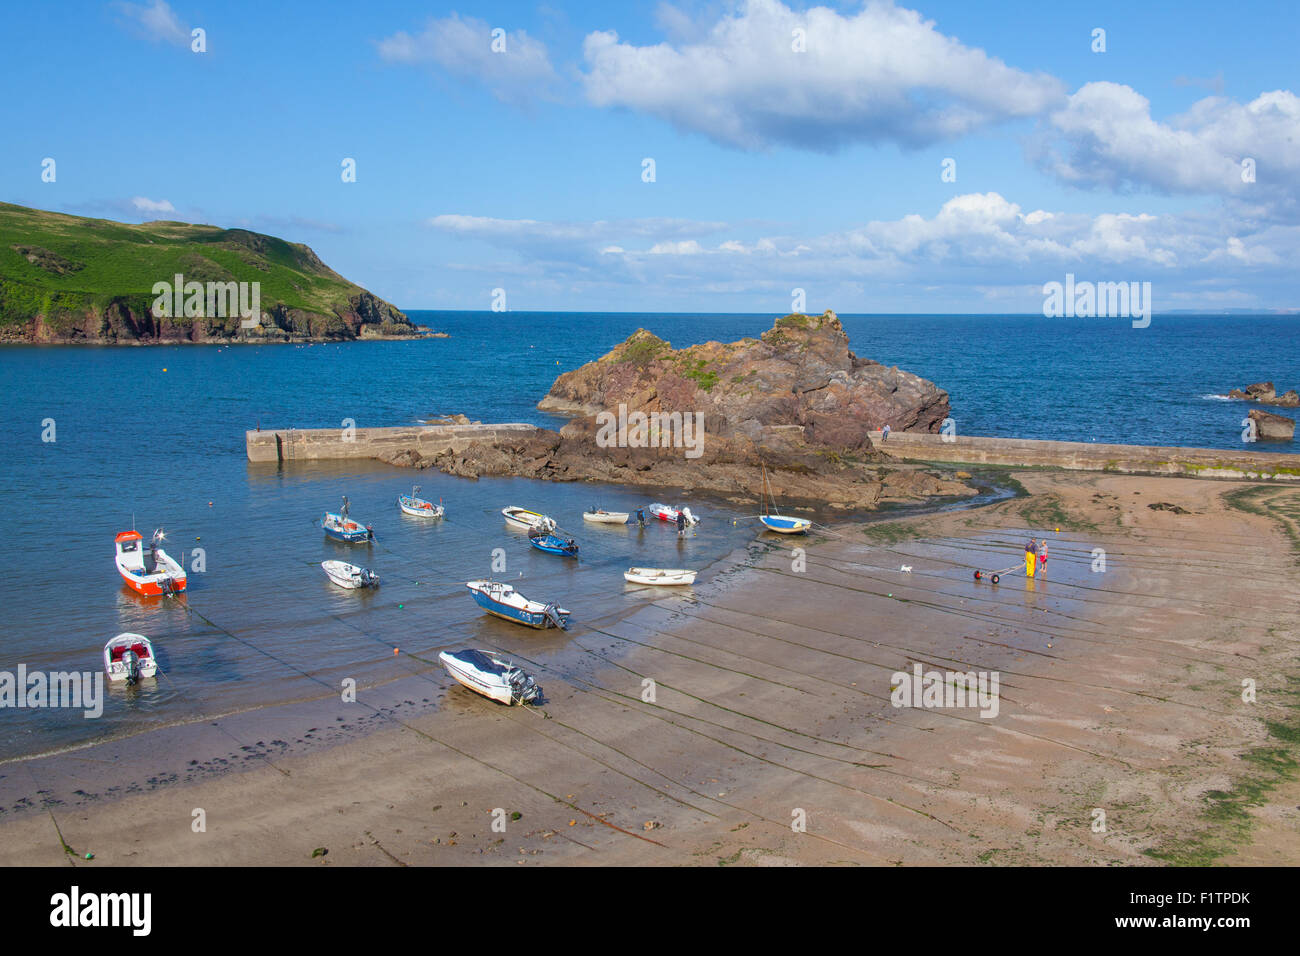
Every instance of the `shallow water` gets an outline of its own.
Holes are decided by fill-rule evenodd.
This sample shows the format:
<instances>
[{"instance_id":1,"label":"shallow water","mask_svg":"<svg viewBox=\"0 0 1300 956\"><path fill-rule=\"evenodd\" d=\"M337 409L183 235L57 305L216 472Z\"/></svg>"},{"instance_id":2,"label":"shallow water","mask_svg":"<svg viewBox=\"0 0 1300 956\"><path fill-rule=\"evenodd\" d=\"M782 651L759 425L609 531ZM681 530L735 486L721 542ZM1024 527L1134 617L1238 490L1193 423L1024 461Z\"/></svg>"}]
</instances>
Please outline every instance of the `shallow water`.
<instances>
[{"instance_id":1,"label":"shallow water","mask_svg":"<svg viewBox=\"0 0 1300 956\"><path fill-rule=\"evenodd\" d=\"M509 579L531 598L558 602L574 611L574 634L653 598L654 592L625 586L620 573L629 565L703 568L755 537L753 524L731 525L731 517L753 510L704 497L687 499L706 519L696 535L681 543L666 525L644 531L583 525L579 513L594 504L619 511L678 496L670 489L632 489L500 479L474 481L362 462L270 467L247 463L243 431L252 428L407 424L435 414L461 412L483 421L559 422L534 408L557 374L602 354L641 325L680 345L754 335L771 325L771 316L683 316L413 313L414 319L452 332L451 339L323 346L0 349L0 430L7 452L0 498L9 534L0 560L7 625L0 669L99 671L103 642L125 630L153 638L166 677L139 689L113 688L102 719L87 720L76 710L1 711L0 758L43 753L218 713L336 693L345 676L364 684L390 678L394 646L436 659L436 649L474 642L521 653L560 653L568 639L485 617L465 591L464 581L489 574L493 548L504 548ZM1154 317L1151 328L1028 317L843 317L855 352L923 374L950 390L960 433L1238 447L1245 406L1212 397L1272 374L1285 389L1300 368L1300 323L1286 319ZM140 599L122 585L113 566L113 535L133 526L146 533L165 526L169 551L191 567L200 548L207 570L190 574L190 592L181 599ZM582 545L578 561L539 553L500 519L499 509L511 503L551 513ZM377 544L360 548L327 541L313 522L348 494L354 516L375 526ZM338 557L373 568L384 582L378 592L347 592L329 585L318 562ZM448 506L445 522L402 517L394 500L415 482Z\"/></svg>"}]
</instances>

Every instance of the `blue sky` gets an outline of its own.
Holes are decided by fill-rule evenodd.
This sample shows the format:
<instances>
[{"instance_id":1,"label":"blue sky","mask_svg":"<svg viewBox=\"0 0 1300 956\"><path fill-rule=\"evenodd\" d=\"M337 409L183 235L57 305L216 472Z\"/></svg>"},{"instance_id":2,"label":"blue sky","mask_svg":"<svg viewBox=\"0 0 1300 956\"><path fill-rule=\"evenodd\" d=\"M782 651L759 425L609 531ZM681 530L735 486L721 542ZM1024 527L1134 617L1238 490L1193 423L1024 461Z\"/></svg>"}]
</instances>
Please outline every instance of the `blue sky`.
<instances>
[{"instance_id":1,"label":"blue sky","mask_svg":"<svg viewBox=\"0 0 1300 956\"><path fill-rule=\"evenodd\" d=\"M292 4L141 1L9 6L0 166L5 201L128 221L178 219L257 229L309 244L335 269L403 308L487 309L498 287L512 309L787 312L794 288L804 288L808 310L931 312L1039 311L1043 284L1072 273L1084 281L1151 281L1155 309L1300 308L1295 266L1300 247L1299 5L1288 3L848 3L817 6L768 0L661 3ZM356 159L357 182L341 181L342 159ZM55 182L41 181L44 158L56 160ZM205 30L206 52L192 51L194 28ZM505 30L505 51L492 52L492 30ZM941 179L945 158L955 160L956 181ZM1094 52L1093 29L1105 29L1105 52ZM1242 181L1242 160L1254 160L1255 181ZM654 159L654 182L643 181L644 159Z\"/></svg>"}]
</instances>

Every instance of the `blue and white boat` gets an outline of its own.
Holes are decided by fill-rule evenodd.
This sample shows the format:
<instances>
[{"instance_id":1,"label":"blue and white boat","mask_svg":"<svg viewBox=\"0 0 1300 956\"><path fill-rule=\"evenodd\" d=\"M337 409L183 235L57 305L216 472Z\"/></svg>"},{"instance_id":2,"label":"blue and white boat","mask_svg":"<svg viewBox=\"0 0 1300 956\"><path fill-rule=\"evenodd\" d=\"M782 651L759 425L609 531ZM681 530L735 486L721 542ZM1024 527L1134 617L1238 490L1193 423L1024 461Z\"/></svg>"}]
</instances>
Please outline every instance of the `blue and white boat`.
<instances>
[{"instance_id":1,"label":"blue and white boat","mask_svg":"<svg viewBox=\"0 0 1300 956\"><path fill-rule=\"evenodd\" d=\"M508 584L486 580L467 581L467 587L478 605L490 614L538 629L553 627L563 629L567 628L567 619L571 612L552 603L548 604L529 600Z\"/></svg>"},{"instance_id":2,"label":"blue and white boat","mask_svg":"<svg viewBox=\"0 0 1300 956\"><path fill-rule=\"evenodd\" d=\"M772 513L759 515L759 521L770 531L783 534L804 534L808 532L812 524L811 520L803 518L783 516L778 513L774 494L770 496L772 504ZM763 470L763 497L765 503L769 496L769 489L764 465Z\"/></svg>"},{"instance_id":3,"label":"blue and white boat","mask_svg":"<svg viewBox=\"0 0 1300 956\"><path fill-rule=\"evenodd\" d=\"M783 516L775 513L766 515L760 515L758 520L769 530L784 534L798 534L807 533L811 525L810 519Z\"/></svg>"},{"instance_id":4,"label":"blue and white boat","mask_svg":"<svg viewBox=\"0 0 1300 956\"><path fill-rule=\"evenodd\" d=\"M572 539L565 539L553 533L544 532L539 529L534 529L529 532L530 544L535 548L546 553L575 557L578 555L579 547Z\"/></svg>"},{"instance_id":5,"label":"blue and white boat","mask_svg":"<svg viewBox=\"0 0 1300 956\"><path fill-rule=\"evenodd\" d=\"M410 495L402 495L398 497L399 507L404 514L424 518L443 518L445 511L441 504L435 505L431 502L418 496L420 491L420 486L414 485Z\"/></svg>"},{"instance_id":6,"label":"blue and white boat","mask_svg":"<svg viewBox=\"0 0 1300 956\"><path fill-rule=\"evenodd\" d=\"M341 512L337 514L326 512L320 520L320 524L327 537L349 543L367 543L373 540L373 529L369 526L364 526L349 517L350 502L344 497Z\"/></svg>"}]
</instances>

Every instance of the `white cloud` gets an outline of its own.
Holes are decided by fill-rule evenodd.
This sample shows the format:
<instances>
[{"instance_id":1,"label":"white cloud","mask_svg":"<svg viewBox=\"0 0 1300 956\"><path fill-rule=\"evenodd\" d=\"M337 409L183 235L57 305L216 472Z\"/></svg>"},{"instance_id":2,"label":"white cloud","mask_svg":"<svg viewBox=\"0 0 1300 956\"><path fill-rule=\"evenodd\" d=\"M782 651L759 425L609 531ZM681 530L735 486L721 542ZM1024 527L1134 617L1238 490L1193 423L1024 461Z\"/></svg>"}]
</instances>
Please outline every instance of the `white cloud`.
<instances>
[{"instance_id":1,"label":"white cloud","mask_svg":"<svg viewBox=\"0 0 1300 956\"><path fill-rule=\"evenodd\" d=\"M1115 188L1145 187L1164 193L1196 193L1229 196L1254 205L1254 215L1285 218L1300 207L1300 98L1286 89L1267 92L1244 104L1218 96L1204 98L1182 114L1163 122L1152 119L1149 100L1128 86L1107 82L1092 82L1070 96L1064 107L1050 114L1051 134L1036 150L1039 163L1066 183ZM1243 180L1243 160L1254 160L1255 183Z\"/></svg>"},{"instance_id":2,"label":"white cloud","mask_svg":"<svg viewBox=\"0 0 1300 956\"><path fill-rule=\"evenodd\" d=\"M155 0L147 5L122 2L114 4L115 9L122 14L151 40L188 46L191 41L191 32L182 25L176 15L164 0Z\"/></svg>"},{"instance_id":3,"label":"white cloud","mask_svg":"<svg viewBox=\"0 0 1300 956\"><path fill-rule=\"evenodd\" d=\"M1240 283L1252 303L1261 304L1259 296L1277 294L1284 305L1292 283L1286 263L1300 257L1300 226L1273 225L1260 228L1248 220L1217 215L1108 212L1095 215L1024 209L996 192L953 196L931 215L907 215L897 219L872 221L850 230L809 236L771 235L740 237L749 227L678 220L634 220L570 223L463 216L438 216L429 223L441 231L484 240L515 252L522 261L491 264L485 271L583 283L584 288L668 287L696 295L788 295L791 287L817 288L820 295L858 296L852 289L904 288L921 311L1011 302L1029 310L1044 281L1060 281L1067 271L1090 281L1154 281L1164 302L1196 305L1196 289Z\"/></svg>"},{"instance_id":4,"label":"white cloud","mask_svg":"<svg viewBox=\"0 0 1300 956\"><path fill-rule=\"evenodd\" d=\"M144 213L152 213L175 212L176 210L172 203L167 200L155 200L140 196L132 197L131 204L135 210Z\"/></svg>"},{"instance_id":5,"label":"white cloud","mask_svg":"<svg viewBox=\"0 0 1300 956\"><path fill-rule=\"evenodd\" d=\"M698 39L639 46L621 41L613 31L589 33L584 43L586 96L593 105L625 107L657 116L729 146L755 150L778 144L827 151L855 142L889 142L913 147L958 137L1006 119L1039 115L1064 99L1061 82L1045 74L1027 74L937 31L933 22L886 0L872 0L857 14L845 15L821 6L797 13L777 0L746 0L737 12L722 17ZM658 16L678 36L687 31L686 20L672 7ZM795 52L794 30L804 30L805 52Z\"/></svg>"},{"instance_id":6,"label":"white cloud","mask_svg":"<svg viewBox=\"0 0 1300 956\"><path fill-rule=\"evenodd\" d=\"M558 80L545 45L521 30L503 35L504 48L499 52L493 50L492 26L473 17L463 17L454 12L444 19L430 19L421 33L414 36L402 31L377 42L380 58L391 63L432 65L459 79L482 82L499 100L519 103L552 96Z\"/></svg>"}]
</instances>

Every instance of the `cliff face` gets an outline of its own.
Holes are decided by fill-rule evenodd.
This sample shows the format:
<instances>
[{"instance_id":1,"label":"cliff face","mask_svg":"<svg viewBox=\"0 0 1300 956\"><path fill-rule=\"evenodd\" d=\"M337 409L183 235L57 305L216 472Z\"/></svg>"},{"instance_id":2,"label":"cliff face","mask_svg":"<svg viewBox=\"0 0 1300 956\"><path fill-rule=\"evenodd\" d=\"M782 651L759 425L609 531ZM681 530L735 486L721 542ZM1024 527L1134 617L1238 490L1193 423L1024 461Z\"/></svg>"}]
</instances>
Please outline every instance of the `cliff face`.
<instances>
[{"instance_id":1,"label":"cliff face","mask_svg":"<svg viewBox=\"0 0 1300 956\"><path fill-rule=\"evenodd\" d=\"M0 330L0 340L31 342L41 344L159 344L229 342L239 341L258 342L343 341L364 338L415 338L419 333L404 314L365 291L342 302L337 311L322 314L276 303L262 309L262 322L257 328L243 329L239 318L191 318L156 315L149 306L130 296L112 300L105 308L91 303L79 308L62 309L50 318L39 312L27 322L9 325Z\"/></svg>"},{"instance_id":2,"label":"cliff face","mask_svg":"<svg viewBox=\"0 0 1300 956\"><path fill-rule=\"evenodd\" d=\"M251 231L175 222L153 222L136 225L66 215L0 203L0 342L137 344L252 341L257 342L342 340L383 337L412 338L421 335L405 315L390 304L335 273L307 246ZM158 308L157 284L174 284L177 276L204 289L200 307L186 310L184 303ZM223 289L241 287L249 315L225 305ZM244 329L243 318L251 318L255 282L260 323Z\"/></svg>"},{"instance_id":3,"label":"cliff face","mask_svg":"<svg viewBox=\"0 0 1300 956\"><path fill-rule=\"evenodd\" d=\"M848 347L848 337L833 311L819 316L790 315L780 319L758 339L749 338L727 344L711 342L679 350L643 329L600 359L558 377L539 409L583 415L617 410L619 405L646 412L703 412L706 432L718 438L763 441L776 429L797 428L808 447L841 450L871 449L870 433L888 423L895 430L936 432L950 411L947 392L911 373L857 357Z\"/></svg>"}]
</instances>

